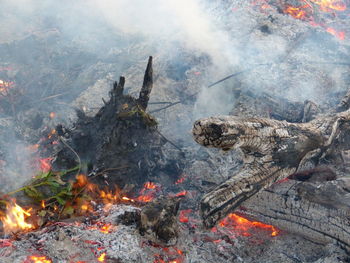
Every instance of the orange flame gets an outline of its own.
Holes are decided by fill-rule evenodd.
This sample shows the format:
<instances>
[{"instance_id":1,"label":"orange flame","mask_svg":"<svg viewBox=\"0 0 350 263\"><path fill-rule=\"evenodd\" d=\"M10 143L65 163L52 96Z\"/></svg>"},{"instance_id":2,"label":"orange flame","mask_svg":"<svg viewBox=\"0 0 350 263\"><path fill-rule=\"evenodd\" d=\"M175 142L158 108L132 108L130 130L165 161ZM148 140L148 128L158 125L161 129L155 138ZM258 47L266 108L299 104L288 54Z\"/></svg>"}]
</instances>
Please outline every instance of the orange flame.
<instances>
[{"instance_id":1,"label":"orange flame","mask_svg":"<svg viewBox=\"0 0 350 263\"><path fill-rule=\"evenodd\" d=\"M341 0L309 0L312 2L320 6L320 9L325 12L329 12L333 10L338 11L345 11L347 8L346 4Z\"/></svg>"},{"instance_id":2,"label":"orange flame","mask_svg":"<svg viewBox=\"0 0 350 263\"><path fill-rule=\"evenodd\" d=\"M309 3L311 2L319 6L319 9L324 12L345 11L347 7L344 1L340 0L310 0L310 2L306 0L302 0L307 4L299 7L291 6L287 6L284 10L284 14L288 14L297 19L309 21L312 26L319 26L325 29L325 31L331 34L341 40L345 40L345 32L341 31L337 31L337 30L331 27L327 27L326 25L318 23L315 20L311 15L313 11L313 6Z\"/></svg>"},{"instance_id":3,"label":"orange flame","mask_svg":"<svg viewBox=\"0 0 350 263\"><path fill-rule=\"evenodd\" d=\"M105 262L106 253L105 252L101 254L97 259L99 262Z\"/></svg>"},{"instance_id":4,"label":"orange flame","mask_svg":"<svg viewBox=\"0 0 350 263\"><path fill-rule=\"evenodd\" d=\"M301 20L306 18L307 16L307 14L305 10L304 9L309 6L305 5L304 6L298 7L288 6L284 11L284 13L288 14L297 19L301 19Z\"/></svg>"},{"instance_id":5,"label":"orange flame","mask_svg":"<svg viewBox=\"0 0 350 263\"><path fill-rule=\"evenodd\" d=\"M257 228L263 229L267 230L271 232L271 236L276 236L279 234L279 230L273 226L256 221L251 221L234 213L230 213L226 218L219 222L219 226L227 228L227 227L232 228L239 233L244 236L251 236L250 230L253 230Z\"/></svg>"},{"instance_id":6,"label":"orange flame","mask_svg":"<svg viewBox=\"0 0 350 263\"><path fill-rule=\"evenodd\" d=\"M5 233L13 233L18 232L22 230L27 230L35 228L32 224L26 223L25 219L31 215L29 212L31 211L31 207L28 211L25 210L16 203L12 203L8 205L7 209L6 214L4 217L0 218L3 224L3 226Z\"/></svg>"},{"instance_id":7,"label":"orange flame","mask_svg":"<svg viewBox=\"0 0 350 263\"><path fill-rule=\"evenodd\" d=\"M32 260L28 262L28 260L25 262L40 263L51 263L53 262L49 259L48 259L44 256L31 256L30 255L29 260Z\"/></svg>"}]
</instances>

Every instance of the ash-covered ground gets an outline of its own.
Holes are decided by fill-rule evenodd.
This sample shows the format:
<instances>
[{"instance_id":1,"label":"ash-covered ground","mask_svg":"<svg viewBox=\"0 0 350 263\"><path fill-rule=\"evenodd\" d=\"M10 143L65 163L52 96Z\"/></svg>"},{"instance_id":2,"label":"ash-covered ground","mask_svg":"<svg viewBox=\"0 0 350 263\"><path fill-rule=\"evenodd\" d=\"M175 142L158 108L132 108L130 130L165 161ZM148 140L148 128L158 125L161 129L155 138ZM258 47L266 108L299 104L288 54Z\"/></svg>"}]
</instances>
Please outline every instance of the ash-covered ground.
<instances>
[{"instance_id":1,"label":"ash-covered ground","mask_svg":"<svg viewBox=\"0 0 350 263\"><path fill-rule=\"evenodd\" d=\"M44 256L53 262L288 262L349 262L348 253L336 244L321 244L281 230L277 236L271 236L271 232L257 228L249 228L249 233L225 226L221 230L203 229L198 212L198 205L201 195L233 175L241 165L239 153L226 153L201 148L193 142L190 131L196 118L225 114L240 107L235 90L248 90L257 95L265 93L302 103L311 99L326 111L339 101L349 87L350 41L350 22L347 10L322 9L311 0L313 11L306 9L308 16L300 20L286 11L289 6L303 6L304 1L209 1L169 1L169 5L156 0L146 4L140 1L133 5L127 1L92 1L71 3L50 1L40 5L32 1L6 1L0 13L3 23L0 32L0 77L2 81L0 103L1 115L0 130L1 182L0 191L4 194L19 187L29 180L41 166L35 158L49 158L56 144L48 143L51 151L41 148L33 160L32 146L43 143L57 124L63 123L68 126L76 120L75 107L92 116L104 105L102 98L107 98L113 82L123 74L126 78L125 93L138 97L148 55L154 56L154 86L148 111L157 119L161 133L184 152L186 157L186 180L177 186L164 185L167 192L185 190L189 191L181 204L179 218L180 222L179 237L176 244L167 248L164 244L157 244L140 235L135 224L126 225L117 218L126 211L141 209L130 205L115 205L108 211L98 210L92 219L79 218L70 222L59 222L17 237L13 240L3 238L0 244L0 262L35 262L30 256ZM347 178L349 169L345 166L333 167L340 176ZM209 89L209 85L233 73L238 73L233 77ZM100 231L104 224L112 225L107 231ZM176 149L167 143L169 154ZM158 110L172 103L177 103L169 108ZM166 184L160 177L157 183Z\"/></svg>"}]
</instances>

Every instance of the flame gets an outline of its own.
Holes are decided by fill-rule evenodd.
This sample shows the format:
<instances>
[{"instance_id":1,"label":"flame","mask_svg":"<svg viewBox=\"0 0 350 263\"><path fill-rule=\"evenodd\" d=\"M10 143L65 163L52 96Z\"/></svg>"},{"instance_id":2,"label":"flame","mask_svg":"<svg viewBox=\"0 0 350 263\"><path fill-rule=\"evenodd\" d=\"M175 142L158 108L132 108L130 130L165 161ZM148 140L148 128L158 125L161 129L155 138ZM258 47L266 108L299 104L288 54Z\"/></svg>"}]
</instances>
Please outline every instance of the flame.
<instances>
[{"instance_id":1,"label":"flame","mask_svg":"<svg viewBox=\"0 0 350 263\"><path fill-rule=\"evenodd\" d=\"M297 19L301 19L302 20L306 18L307 17L307 13L304 9L308 7L307 5L303 5L305 6L297 7L291 6L287 6L287 7L284 11L284 13L288 14Z\"/></svg>"},{"instance_id":2,"label":"flame","mask_svg":"<svg viewBox=\"0 0 350 263\"><path fill-rule=\"evenodd\" d=\"M46 200L42 200L41 202L41 206L44 210L46 206L45 201Z\"/></svg>"},{"instance_id":3,"label":"flame","mask_svg":"<svg viewBox=\"0 0 350 263\"><path fill-rule=\"evenodd\" d=\"M322 23L316 22L314 17L311 16L314 11L314 6L311 5L310 2L316 5L318 5L320 10L324 12L332 12L337 11L341 12L347 9L345 2L341 0L302 0L305 4L298 7L289 5L282 11L286 14L288 14L297 19L308 21L313 26L319 26L323 28L327 32L338 38L340 40L345 40L345 32L341 31L337 31L337 30Z\"/></svg>"},{"instance_id":4,"label":"flame","mask_svg":"<svg viewBox=\"0 0 350 263\"><path fill-rule=\"evenodd\" d=\"M108 234L112 232L116 227L117 226L111 225L113 224L107 223L98 222L94 225L96 226L87 227L87 229L92 230L98 230L103 233L106 234Z\"/></svg>"},{"instance_id":5,"label":"flame","mask_svg":"<svg viewBox=\"0 0 350 263\"><path fill-rule=\"evenodd\" d=\"M251 221L234 213L230 213L226 218L219 222L219 226L223 228L230 228L244 236L251 236L250 230L253 230L257 228L267 230L271 232L271 236L273 237L278 235L279 234L279 230L273 226L256 221Z\"/></svg>"},{"instance_id":6,"label":"flame","mask_svg":"<svg viewBox=\"0 0 350 263\"><path fill-rule=\"evenodd\" d=\"M346 4L341 0L309 0L315 4L319 5L321 10L325 12L330 12L334 10L337 11L345 11L347 8Z\"/></svg>"},{"instance_id":7,"label":"flame","mask_svg":"<svg viewBox=\"0 0 350 263\"><path fill-rule=\"evenodd\" d=\"M24 262L37 263L51 263L53 262L49 259L48 259L44 256L30 256L29 259L31 261L28 261L28 259Z\"/></svg>"},{"instance_id":8,"label":"flame","mask_svg":"<svg viewBox=\"0 0 350 263\"><path fill-rule=\"evenodd\" d=\"M105 252L101 254L97 259L99 262L105 262L106 253Z\"/></svg>"},{"instance_id":9,"label":"flame","mask_svg":"<svg viewBox=\"0 0 350 263\"><path fill-rule=\"evenodd\" d=\"M135 199L140 202L151 202L155 197L160 187L154 183L152 182L146 182L140 192L140 196L139 196Z\"/></svg>"},{"instance_id":10,"label":"flame","mask_svg":"<svg viewBox=\"0 0 350 263\"><path fill-rule=\"evenodd\" d=\"M25 220L26 218L31 216L30 212L31 208L27 211L25 210L16 203L11 202L8 206L7 209L6 214L4 217L0 218L3 224L3 226L5 233L13 233L23 230L27 230L32 229L35 227L33 225L26 222Z\"/></svg>"}]
</instances>

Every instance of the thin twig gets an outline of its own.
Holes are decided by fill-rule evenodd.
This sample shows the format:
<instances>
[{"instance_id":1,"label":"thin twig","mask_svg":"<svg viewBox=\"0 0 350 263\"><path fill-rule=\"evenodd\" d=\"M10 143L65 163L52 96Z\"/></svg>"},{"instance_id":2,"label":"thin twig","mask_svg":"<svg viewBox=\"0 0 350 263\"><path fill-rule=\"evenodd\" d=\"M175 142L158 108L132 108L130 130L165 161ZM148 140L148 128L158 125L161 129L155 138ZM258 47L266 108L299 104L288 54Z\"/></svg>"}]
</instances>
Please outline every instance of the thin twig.
<instances>
[{"instance_id":1,"label":"thin twig","mask_svg":"<svg viewBox=\"0 0 350 263\"><path fill-rule=\"evenodd\" d=\"M178 101L174 102L164 107L150 111L151 114L154 113L161 111L176 105L182 103L182 101Z\"/></svg>"},{"instance_id":2,"label":"thin twig","mask_svg":"<svg viewBox=\"0 0 350 263\"><path fill-rule=\"evenodd\" d=\"M166 138L158 129L157 131L161 137L173 146L182 153L184 154L183 150L178 146L174 143Z\"/></svg>"},{"instance_id":3,"label":"thin twig","mask_svg":"<svg viewBox=\"0 0 350 263\"><path fill-rule=\"evenodd\" d=\"M78 162L78 171L76 175L77 177L80 173L81 169L81 160L79 156L75 150L70 146L67 143L62 137L63 136L59 136L60 141L69 149L76 155Z\"/></svg>"},{"instance_id":4,"label":"thin twig","mask_svg":"<svg viewBox=\"0 0 350 263\"><path fill-rule=\"evenodd\" d=\"M34 104L40 102L52 99L58 97L59 97L65 94L69 93L70 92L65 92L63 93L62 93L54 95L39 99L40 100L30 102L30 104Z\"/></svg>"}]
</instances>

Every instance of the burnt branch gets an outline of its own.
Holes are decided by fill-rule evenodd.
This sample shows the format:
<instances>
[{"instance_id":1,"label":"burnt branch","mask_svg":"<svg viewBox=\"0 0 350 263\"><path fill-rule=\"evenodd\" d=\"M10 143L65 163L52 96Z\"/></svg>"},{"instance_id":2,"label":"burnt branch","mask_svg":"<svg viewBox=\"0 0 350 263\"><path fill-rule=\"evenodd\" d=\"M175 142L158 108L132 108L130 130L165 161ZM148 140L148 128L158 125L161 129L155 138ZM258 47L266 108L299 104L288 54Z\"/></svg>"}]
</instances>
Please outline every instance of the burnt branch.
<instances>
[{"instance_id":1,"label":"burnt branch","mask_svg":"<svg viewBox=\"0 0 350 263\"><path fill-rule=\"evenodd\" d=\"M150 56L148 62L144 77L143 85L140 92L138 100L139 105L145 110L147 108L150 97L150 94L152 90L153 86L153 73L152 60L152 56Z\"/></svg>"}]
</instances>

